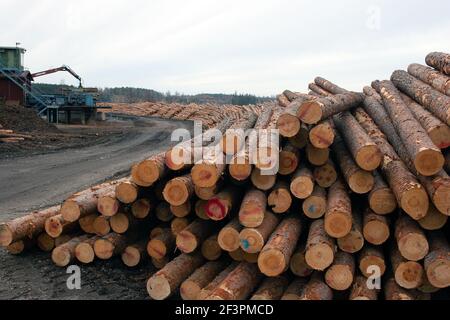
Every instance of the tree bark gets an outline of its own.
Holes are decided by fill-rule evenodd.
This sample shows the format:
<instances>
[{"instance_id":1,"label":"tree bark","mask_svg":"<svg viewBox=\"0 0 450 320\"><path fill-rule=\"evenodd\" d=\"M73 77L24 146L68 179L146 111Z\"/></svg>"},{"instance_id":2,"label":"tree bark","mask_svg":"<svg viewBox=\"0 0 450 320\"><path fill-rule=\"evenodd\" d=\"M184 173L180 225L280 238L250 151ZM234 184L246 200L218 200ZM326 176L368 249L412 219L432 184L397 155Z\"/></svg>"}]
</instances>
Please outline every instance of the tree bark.
<instances>
[{"instance_id":1,"label":"tree bark","mask_svg":"<svg viewBox=\"0 0 450 320\"><path fill-rule=\"evenodd\" d=\"M289 284L287 278L283 276L278 276L280 277L268 278L264 279L256 291L252 296L250 300L271 301L280 300Z\"/></svg>"},{"instance_id":2,"label":"tree bark","mask_svg":"<svg viewBox=\"0 0 450 320\"><path fill-rule=\"evenodd\" d=\"M423 65L419 64L411 64L408 68L408 73L414 77L424 82L432 87L438 91L450 97L450 77L447 76L433 69Z\"/></svg>"},{"instance_id":3,"label":"tree bark","mask_svg":"<svg viewBox=\"0 0 450 320\"><path fill-rule=\"evenodd\" d=\"M403 288L400 287L396 282L394 278L390 278L392 279L387 280L385 284L384 285L384 295L386 300L389 301L405 301L416 300L414 293L412 290L407 290Z\"/></svg>"},{"instance_id":4,"label":"tree bark","mask_svg":"<svg viewBox=\"0 0 450 320\"><path fill-rule=\"evenodd\" d=\"M321 276L316 272L312 277L310 281L307 283L300 299L301 300L323 301L332 300L333 298L333 292L323 280Z\"/></svg>"},{"instance_id":5,"label":"tree bark","mask_svg":"<svg viewBox=\"0 0 450 320\"><path fill-rule=\"evenodd\" d=\"M238 262L233 262L230 264L222 271L198 293L196 300L205 300L218 285L238 266Z\"/></svg>"},{"instance_id":6,"label":"tree bark","mask_svg":"<svg viewBox=\"0 0 450 320\"><path fill-rule=\"evenodd\" d=\"M292 301L301 300L302 295L305 289L307 282L307 280L302 278L297 278L289 284L282 296L281 300Z\"/></svg>"},{"instance_id":7,"label":"tree bark","mask_svg":"<svg viewBox=\"0 0 450 320\"><path fill-rule=\"evenodd\" d=\"M367 285L367 280L366 278L361 276L357 276L352 288L350 295L349 300L356 300L371 301L375 301L378 299L377 296L377 291L372 289L369 289Z\"/></svg>"},{"instance_id":8,"label":"tree bark","mask_svg":"<svg viewBox=\"0 0 450 320\"><path fill-rule=\"evenodd\" d=\"M434 68L447 75L450 75L450 55L445 53L437 52L433 52L429 54L428 54L426 58L426 62L429 66Z\"/></svg>"},{"instance_id":9,"label":"tree bark","mask_svg":"<svg viewBox=\"0 0 450 320\"><path fill-rule=\"evenodd\" d=\"M207 221L199 219L195 219L190 225L176 235L176 242L177 248L181 250L184 253L192 253L195 249L199 248L202 242L207 239L210 235L214 233L215 229L213 221Z\"/></svg>"}]
</instances>

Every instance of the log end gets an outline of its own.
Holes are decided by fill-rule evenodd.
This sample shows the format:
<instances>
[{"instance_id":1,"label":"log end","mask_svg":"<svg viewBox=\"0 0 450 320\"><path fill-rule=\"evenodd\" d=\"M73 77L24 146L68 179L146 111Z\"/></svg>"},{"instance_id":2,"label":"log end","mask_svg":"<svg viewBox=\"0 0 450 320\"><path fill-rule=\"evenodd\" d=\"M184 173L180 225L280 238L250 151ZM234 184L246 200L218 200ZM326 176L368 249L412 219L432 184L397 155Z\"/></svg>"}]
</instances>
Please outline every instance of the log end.
<instances>
[{"instance_id":1,"label":"log end","mask_svg":"<svg viewBox=\"0 0 450 320\"><path fill-rule=\"evenodd\" d=\"M325 219L325 230L328 235L332 237L337 239L342 238L349 234L351 230L352 226L352 221L349 217L347 213L343 212L335 211L330 214L326 214Z\"/></svg>"},{"instance_id":2,"label":"log end","mask_svg":"<svg viewBox=\"0 0 450 320\"><path fill-rule=\"evenodd\" d=\"M120 204L118 200L114 197L104 196L106 197L101 197L98 199L97 206L98 211L103 215L107 217L111 217L117 213L119 209Z\"/></svg>"},{"instance_id":3,"label":"log end","mask_svg":"<svg viewBox=\"0 0 450 320\"><path fill-rule=\"evenodd\" d=\"M309 133L309 139L311 143L315 148L320 149L326 149L330 147L333 143L335 138L335 133L331 126L326 123L322 124L320 124L311 129Z\"/></svg>"},{"instance_id":4,"label":"log end","mask_svg":"<svg viewBox=\"0 0 450 320\"><path fill-rule=\"evenodd\" d=\"M0 224L0 246L5 247L10 246L13 241L13 234L9 227L8 228L7 224L2 223L4 224Z\"/></svg>"},{"instance_id":5,"label":"log end","mask_svg":"<svg viewBox=\"0 0 450 320\"><path fill-rule=\"evenodd\" d=\"M240 246L239 236L239 232L236 229L232 228L223 228L220 232L218 236L218 242L220 247L224 250L228 252L232 252L238 250Z\"/></svg>"},{"instance_id":6,"label":"log end","mask_svg":"<svg viewBox=\"0 0 450 320\"><path fill-rule=\"evenodd\" d=\"M326 244L317 244L308 249L305 254L305 259L308 265L314 270L323 271L329 267L333 263L334 257L334 253L332 248Z\"/></svg>"},{"instance_id":7,"label":"log end","mask_svg":"<svg viewBox=\"0 0 450 320\"><path fill-rule=\"evenodd\" d=\"M239 212L239 220L242 226L249 228L256 228L261 225L264 219L265 213L266 208L262 206L260 202L252 202L248 201L245 206L242 206ZM264 206L266 205L264 202Z\"/></svg>"},{"instance_id":8,"label":"log end","mask_svg":"<svg viewBox=\"0 0 450 320\"><path fill-rule=\"evenodd\" d=\"M357 171L355 174L351 175L348 182L349 186L352 190L353 191L358 194L365 194L369 193L372 189L374 185L375 181L373 176L371 172L365 171Z\"/></svg>"},{"instance_id":9,"label":"log end","mask_svg":"<svg viewBox=\"0 0 450 320\"><path fill-rule=\"evenodd\" d=\"M380 215L386 215L394 212L397 207L397 201L394 194L390 188L382 188L371 193L369 199L369 205L372 210L376 213Z\"/></svg>"},{"instance_id":10,"label":"log end","mask_svg":"<svg viewBox=\"0 0 450 320\"><path fill-rule=\"evenodd\" d=\"M450 216L450 179L440 179L440 181L436 184L435 185L435 191L433 195L433 203L440 212L447 216Z\"/></svg>"},{"instance_id":11,"label":"log end","mask_svg":"<svg viewBox=\"0 0 450 320\"><path fill-rule=\"evenodd\" d=\"M284 213L288 211L292 204L292 198L289 191L286 189L277 189L269 195L268 200L268 205L272 210L275 213L280 214Z\"/></svg>"},{"instance_id":12,"label":"log end","mask_svg":"<svg viewBox=\"0 0 450 320\"><path fill-rule=\"evenodd\" d=\"M314 101L305 101L299 108L297 113L297 117L303 122L307 124L315 124L319 122L321 120L322 116L322 105L320 102Z\"/></svg>"},{"instance_id":13,"label":"log end","mask_svg":"<svg viewBox=\"0 0 450 320\"><path fill-rule=\"evenodd\" d=\"M45 230L47 234L53 238L56 238L61 235L63 231L63 227L61 222L60 219L59 220L57 216L49 218L45 221Z\"/></svg>"},{"instance_id":14,"label":"log end","mask_svg":"<svg viewBox=\"0 0 450 320\"><path fill-rule=\"evenodd\" d=\"M163 195L165 200L169 203L174 206L179 206L187 202L189 198L189 191L186 185L181 181L175 179L170 181L166 184L166 185L163 191Z\"/></svg>"},{"instance_id":15,"label":"log end","mask_svg":"<svg viewBox=\"0 0 450 320\"><path fill-rule=\"evenodd\" d=\"M300 120L296 116L289 114L282 114L279 118L277 122L277 127L281 135L286 138L291 138L296 136L300 130L301 126Z\"/></svg>"},{"instance_id":16,"label":"log end","mask_svg":"<svg viewBox=\"0 0 450 320\"><path fill-rule=\"evenodd\" d=\"M213 240L205 240L201 246L201 250L203 257L209 261L215 261L219 259L222 253L222 250L217 241L215 239Z\"/></svg>"},{"instance_id":17,"label":"log end","mask_svg":"<svg viewBox=\"0 0 450 320\"><path fill-rule=\"evenodd\" d=\"M182 299L185 300L191 301L193 300L197 300L197 298L202 288L194 281L188 280L186 280L181 284L180 289L180 294Z\"/></svg>"},{"instance_id":18,"label":"log end","mask_svg":"<svg viewBox=\"0 0 450 320\"><path fill-rule=\"evenodd\" d=\"M441 289L446 288L450 286L450 259L437 259L431 262L427 267L427 276L428 280L433 287Z\"/></svg>"},{"instance_id":19,"label":"log end","mask_svg":"<svg viewBox=\"0 0 450 320\"><path fill-rule=\"evenodd\" d=\"M61 207L61 211L60 212L64 220L68 222L72 222L76 221L80 218L81 214L80 208L78 204L74 201L70 200L66 200L62 205Z\"/></svg>"},{"instance_id":20,"label":"log end","mask_svg":"<svg viewBox=\"0 0 450 320\"><path fill-rule=\"evenodd\" d=\"M126 214L122 213L118 213L110 219L110 226L112 230L116 233L121 234L125 233L129 228L129 220Z\"/></svg>"},{"instance_id":21,"label":"log end","mask_svg":"<svg viewBox=\"0 0 450 320\"><path fill-rule=\"evenodd\" d=\"M422 284L423 274L423 269L422 265L416 262L411 261L407 261L399 265L395 271L395 279L398 285L406 289L413 289L418 288Z\"/></svg>"},{"instance_id":22,"label":"log end","mask_svg":"<svg viewBox=\"0 0 450 320\"><path fill-rule=\"evenodd\" d=\"M258 267L262 273L269 277L275 277L281 275L285 271L286 267L286 260L284 254L278 250L274 249L269 249L261 252L258 258Z\"/></svg>"},{"instance_id":23,"label":"log end","mask_svg":"<svg viewBox=\"0 0 450 320\"><path fill-rule=\"evenodd\" d=\"M13 255L18 255L22 253L25 249L25 245L24 241L20 240L21 241L14 242L7 246L6 249L8 252L9 253Z\"/></svg>"},{"instance_id":24,"label":"log end","mask_svg":"<svg viewBox=\"0 0 450 320\"><path fill-rule=\"evenodd\" d=\"M219 179L219 177L216 165L212 164L202 163L194 166L191 171L192 177L193 182L196 186L204 188L209 188L215 186Z\"/></svg>"},{"instance_id":25,"label":"log end","mask_svg":"<svg viewBox=\"0 0 450 320\"><path fill-rule=\"evenodd\" d=\"M100 236L104 236L108 234L111 230L110 224L108 219L107 218L103 216L100 216L96 218L93 223L93 228L96 234Z\"/></svg>"},{"instance_id":26,"label":"log end","mask_svg":"<svg viewBox=\"0 0 450 320\"><path fill-rule=\"evenodd\" d=\"M430 209L427 215L422 219L418 221L420 225L424 230L433 231L439 230L443 228L447 222L449 217L449 216L445 215L439 211L433 206L430 206Z\"/></svg>"},{"instance_id":27,"label":"log end","mask_svg":"<svg viewBox=\"0 0 450 320\"><path fill-rule=\"evenodd\" d=\"M196 237L191 233L183 230L184 231L179 232L176 238L176 246L184 253L191 253L195 251L195 250L198 246L199 245Z\"/></svg>"},{"instance_id":28,"label":"log end","mask_svg":"<svg viewBox=\"0 0 450 320\"><path fill-rule=\"evenodd\" d=\"M415 167L420 174L424 176L432 176L438 173L442 170L445 163L445 159L443 155L440 151L431 149L426 149L428 150L423 150L418 153L414 160Z\"/></svg>"},{"instance_id":29,"label":"log end","mask_svg":"<svg viewBox=\"0 0 450 320\"><path fill-rule=\"evenodd\" d=\"M155 300L163 300L167 298L171 295L171 290L169 282L165 277L164 275L159 275L157 274L153 276L147 281L147 290L150 297Z\"/></svg>"},{"instance_id":30,"label":"log end","mask_svg":"<svg viewBox=\"0 0 450 320\"><path fill-rule=\"evenodd\" d=\"M356 155L355 160L359 167L367 171L373 171L380 167L382 160L382 155L377 145L368 145L359 149Z\"/></svg>"},{"instance_id":31,"label":"log end","mask_svg":"<svg viewBox=\"0 0 450 320\"><path fill-rule=\"evenodd\" d=\"M426 238L423 234L413 233L409 233L401 238L398 242L398 247L401 254L405 259L412 261L419 261L423 259L427 255L429 251L429 246L428 242Z\"/></svg>"},{"instance_id":32,"label":"log end","mask_svg":"<svg viewBox=\"0 0 450 320\"><path fill-rule=\"evenodd\" d=\"M450 127L447 125L441 125L428 132L428 134L432 141L438 148L443 149L450 147ZM449 89L450 91L450 87L449 85Z\"/></svg>"},{"instance_id":33,"label":"log end","mask_svg":"<svg viewBox=\"0 0 450 320\"><path fill-rule=\"evenodd\" d=\"M51 258L53 262L54 262L56 266L63 267L67 266L70 263L71 259L71 255L69 251L65 248L60 246L61 247L56 247L52 252Z\"/></svg>"},{"instance_id":34,"label":"log end","mask_svg":"<svg viewBox=\"0 0 450 320\"><path fill-rule=\"evenodd\" d=\"M138 196L138 190L135 186L135 185L128 183L120 183L116 188L115 193L116 191L116 196L119 201L125 204L130 204L136 201L136 200Z\"/></svg>"},{"instance_id":35,"label":"log end","mask_svg":"<svg viewBox=\"0 0 450 320\"><path fill-rule=\"evenodd\" d=\"M141 257L140 253L138 249L132 246L128 246L124 251L121 256L121 258L124 264L129 267L134 267L138 265L141 259Z\"/></svg>"},{"instance_id":36,"label":"log end","mask_svg":"<svg viewBox=\"0 0 450 320\"><path fill-rule=\"evenodd\" d=\"M340 265L336 265L328 269L325 275L325 279L327 284L333 289L339 291L344 291L350 288L353 282L354 276L352 270L348 266Z\"/></svg>"},{"instance_id":37,"label":"log end","mask_svg":"<svg viewBox=\"0 0 450 320\"><path fill-rule=\"evenodd\" d=\"M319 219L324 216L327 206L326 199L323 197L314 196L310 196L304 201L302 205L303 213L308 217L312 219Z\"/></svg>"},{"instance_id":38,"label":"log end","mask_svg":"<svg viewBox=\"0 0 450 320\"><path fill-rule=\"evenodd\" d=\"M247 228L242 230L239 235L240 245L240 246L244 252L251 253L257 253L261 251L264 245L264 239L261 234L256 230L251 228Z\"/></svg>"},{"instance_id":39,"label":"log end","mask_svg":"<svg viewBox=\"0 0 450 320\"><path fill-rule=\"evenodd\" d=\"M136 172L140 180L146 184L152 185L153 184L157 181L158 181L160 177L159 174L159 168L155 161L151 160L145 160L138 164L138 165L136 169Z\"/></svg>"},{"instance_id":40,"label":"log end","mask_svg":"<svg viewBox=\"0 0 450 320\"><path fill-rule=\"evenodd\" d=\"M301 199L305 199L309 197L312 193L314 189L314 183L310 178L306 177L298 177L291 182L290 189L292 193L296 198Z\"/></svg>"},{"instance_id":41,"label":"log end","mask_svg":"<svg viewBox=\"0 0 450 320\"><path fill-rule=\"evenodd\" d=\"M373 220L365 224L363 230L364 238L370 243L374 245L381 245L385 243L389 238L390 236L390 232L389 227L387 224L377 220Z\"/></svg>"},{"instance_id":42,"label":"log end","mask_svg":"<svg viewBox=\"0 0 450 320\"><path fill-rule=\"evenodd\" d=\"M364 277L368 278L373 275L373 269L372 271L373 266L375 266L379 267L381 275L385 275L384 274L386 270L386 265L384 259L378 256L373 255L369 255L360 260L359 264L359 268Z\"/></svg>"},{"instance_id":43,"label":"log end","mask_svg":"<svg viewBox=\"0 0 450 320\"><path fill-rule=\"evenodd\" d=\"M219 199L213 199L209 200L206 206L205 210L207 215L211 220L216 221L220 221L224 219L228 213L229 209L227 203Z\"/></svg>"},{"instance_id":44,"label":"log end","mask_svg":"<svg viewBox=\"0 0 450 320\"><path fill-rule=\"evenodd\" d=\"M86 243L81 243L76 246L75 251L75 255L78 261L79 261L84 264L88 264L94 261L95 257L95 253L93 248L90 244Z\"/></svg>"},{"instance_id":45,"label":"log end","mask_svg":"<svg viewBox=\"0 0 450 320\"><path fill-rule=\"evenodd\" d=\"M365 241L363 235L358 231L354 231L352 230L349 234L344 237L337 240L339 248L344 252L353 254L359 252L364 246Z\"/></svg>"},{"instance_id":46,"label":"log end","mask_svg":"<svg viewBox=\"0 0 450 320\"><path fill-rule=\"evenodd\" d=\"M230 164L229 166L229 170L230 174L235 180L239 181L243 181L247 180L250 176L252 172L252 165L250 164Z\"/></svg>"},{"instance_id":47,"label":"log end","mask_svg":"<svg viewBox=\"0 0 450 320\"><path fill-rule=\"evenodd\" d=\"M296 253L291 257L290 264L290 269L293 274L299 277L306 277L310 276L313 272L313 271L308 265L305 258L305 254L303 253Z\"/></svg>"},{"instance_id":48,"label":"log end","mask_svg":"<svg viewBox=\"0 0 450 320\"><path fill-rule=\"evenodd\" d=\"M106 260L110 259L113 255L114 250L115 248L113 244L109 241L104 239L99 239L95 241L94 246L94 250L95 254L98 258L102 260Z\"/></svg>"},{"instance_id":49,"label":"log end","mask_svg":"<svg viewBox=\"0 0 450 320\"><path fill-rule=\"evenodd\" d=\"M137 218L138 219L143 219L147 217L150 212L151 208L151 206L150 202L146 199L140 199L132 204L131 209L133 216Z\"/></svg>"},{"instance_id":50,"label":"log end","mask_svg":"<svg viewBox=\"0 0 450 320\"><path fill-rule=\"evenodd\" d=\"M173 171L177 171L182 170L185 166L184 162L180 160L184 159L184 154L183 156L184 150L181 148L174 148L169 150L168 150L165 155L165 163L168 168Z\"/></svg>"},{"instance_id":51,"label":"log end","mask_svg":"<svg viewBox=\"0 0 450 320\"><path fill-rule=\"evenodd\" d=\"M148 242L147 247L147 253L153 258L157 260L160 260L164 258L167 254L167 249L163 241L162 241L158 239L153 239Z\"/></svg>"},{"instance_id":52,"label":"log end","mask_svg":"<svg viewBox=\"0 0 450 320\"><path fill-rule=\"evenodd\" d=\"M285 151L281 151L279 154L279 169L278 173L285 176L289 175L293 173L294 173L298 166L298 158L295 153Z\"/></svg>"},{"instance_id":53,"label":"log end","mask_svg":"<svg viewBox=\"0 0 450 320\"><path fill-rule=\"evenodd\" d=\"M400 204L402 209L410 216L415 220L420 220L426 216L429 209L429 199L428 195L424 189L420 186L412 188L404 192L401 198Z\"/></svg>"}]
</instances>

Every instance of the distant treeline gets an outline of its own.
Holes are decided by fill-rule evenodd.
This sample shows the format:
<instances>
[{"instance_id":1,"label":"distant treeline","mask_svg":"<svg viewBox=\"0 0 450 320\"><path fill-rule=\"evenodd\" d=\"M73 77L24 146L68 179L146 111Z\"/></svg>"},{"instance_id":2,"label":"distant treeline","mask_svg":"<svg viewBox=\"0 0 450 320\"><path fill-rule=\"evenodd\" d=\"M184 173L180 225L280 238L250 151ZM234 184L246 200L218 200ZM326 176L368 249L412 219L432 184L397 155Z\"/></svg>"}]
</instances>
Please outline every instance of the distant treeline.
<instances>
[{"instance_id":1,"label":"distant treeline","mask_svg":"<svg viewBox=\"0 0 450 320\"><path fill-rule=\"evenodd\" d=\"M270 97L258 97L254 95L246 94L205 94L189 95L181 94L177 92L173 93L170 92L162 93L149 89L126 87L122 87L120 88L105 88L99 90L99 101L103 102L120 103L132 103L149 101L154 102L182 103L185 104L193 103L202 104L211 103L240 105L257 104L274 99ZM64 89L76 88L72 86L36 83L32 86L39 91L48 94L55 94L59 93Z\"/></svg>"}]
</instances>

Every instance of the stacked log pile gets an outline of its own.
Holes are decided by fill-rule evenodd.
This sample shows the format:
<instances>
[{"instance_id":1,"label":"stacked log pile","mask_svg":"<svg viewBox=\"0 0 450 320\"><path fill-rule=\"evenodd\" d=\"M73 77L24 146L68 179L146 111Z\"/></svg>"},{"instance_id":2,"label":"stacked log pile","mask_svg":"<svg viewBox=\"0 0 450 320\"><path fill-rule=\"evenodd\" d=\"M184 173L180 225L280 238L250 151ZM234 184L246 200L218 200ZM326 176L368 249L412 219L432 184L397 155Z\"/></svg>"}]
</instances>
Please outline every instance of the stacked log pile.
<instances>
[{"instance_id":1,"label":"stacked log pile","mask_svg":"<svg viewBox=\"0 0 450 320\"><path fill-rule=\"evenodd\" d=\"M448 94L450 55L432 52L425 60L429 66L411 65L408 71L395 71L389 81L375 81L361 92L348 91L319 76L309 86L309 94L286 91L277 97L277 102L258 111L249 108L236 112L233 108L213 120L223 137L217 141L203 140L208 133L134 165L130 177L96 186L71 196L62 204L0 225L0 244L16 255L36 245L43 250L52 251L52 259L57 266L65 266L73 262L90 263L95 259L109 259L118 255L127 266L135 266L147 258L159 270L147 280L147 291L152 299L162 300L178 294L184 300L330 300L334 298L356 300L429 300L432 294L450 286L450 251L447 219L450 215L450 161L449 150L450 98ZM188 151L197 139L203 148L200 159L175 163L175 156ZM230 129L258 129L259 140L238 139ZM207 117L206 110L198 109L193 112L173 111L169 114L192 118L194 114ZM190 153L185 159L195 159Z\"/></svg>"}]
</instances>

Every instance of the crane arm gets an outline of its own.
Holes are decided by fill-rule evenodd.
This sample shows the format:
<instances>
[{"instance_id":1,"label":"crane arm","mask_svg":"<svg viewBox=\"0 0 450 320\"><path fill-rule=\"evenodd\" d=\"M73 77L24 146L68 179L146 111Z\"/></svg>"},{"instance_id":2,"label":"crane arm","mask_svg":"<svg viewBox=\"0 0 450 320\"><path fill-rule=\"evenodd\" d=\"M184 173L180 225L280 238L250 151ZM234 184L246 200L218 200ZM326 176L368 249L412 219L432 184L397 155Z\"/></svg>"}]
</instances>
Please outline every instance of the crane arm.
<instances>
[{"instance_id":1,"label":"crane arm","mask_svg":"<svg viewBox=\"0 0 450 320\"><path fill-rule=\"evenodd\" d=\"M33 79L34 78L39 77L46 75L51 74L62 71L65 71L69 73L78 80L79 80L79 86L81 89L82 85L82 78L77 74L69 67L65 65L62 66L58 68L55 68L47 70L32 74Z\"/></svg>"}]
</instances>

